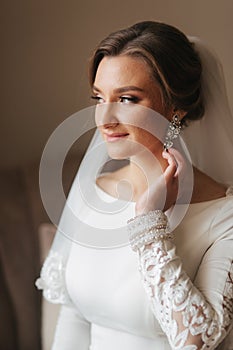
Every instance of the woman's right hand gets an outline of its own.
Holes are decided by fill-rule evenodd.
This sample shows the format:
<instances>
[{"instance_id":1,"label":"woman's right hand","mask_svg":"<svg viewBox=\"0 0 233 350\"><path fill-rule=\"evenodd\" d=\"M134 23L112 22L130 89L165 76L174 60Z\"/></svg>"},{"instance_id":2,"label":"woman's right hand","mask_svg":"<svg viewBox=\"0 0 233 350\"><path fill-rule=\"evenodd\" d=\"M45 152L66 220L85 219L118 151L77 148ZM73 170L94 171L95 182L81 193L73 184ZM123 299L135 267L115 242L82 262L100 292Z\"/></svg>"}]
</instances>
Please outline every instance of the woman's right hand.
<instances>
[{"instance_id":1,"label":"woman's right hand","mask_svg":"<svg viewBox=\"0 0 233 350\"><path fill-rule=\"evenodd\" d=\"M164 172L140 197L136 204L135 211L136 215L146 214L150 211L157 210L161 210L165 211L174 205L177 199L178 189L179 184L181 180L180 177L184 175L185 171L185 163L184 159L178 151L171 147L168 151L163 151L162 156L167 160L168 164Z\"/></svg>"}]
</instances>

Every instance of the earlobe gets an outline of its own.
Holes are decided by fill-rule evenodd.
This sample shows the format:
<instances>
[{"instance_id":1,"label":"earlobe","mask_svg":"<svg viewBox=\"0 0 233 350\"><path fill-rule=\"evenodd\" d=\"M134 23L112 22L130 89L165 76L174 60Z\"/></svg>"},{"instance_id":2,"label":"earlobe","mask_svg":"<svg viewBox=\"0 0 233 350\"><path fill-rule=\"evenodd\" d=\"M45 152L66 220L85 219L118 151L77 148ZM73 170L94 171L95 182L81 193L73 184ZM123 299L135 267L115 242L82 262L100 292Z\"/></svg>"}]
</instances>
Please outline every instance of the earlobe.
<instances>
[{"instance_id":1,"label":"earlobe","mask_svg":"<svg viewBox=\"0 0 233 350\"><path fill-rule=\"evenodd\" d=\"M183 111L179 111L179 118L182 122L182 120L187 114L187 112L182 110Z\"/></svg>"},{"instance_id":2,"label":"earlobe","mask_svg":"<svg viewBox=\"0 0 233 350\"><path fill-rule=\"evenodd\" d=\"M182 121L183 118L187 115L187 111L176 109L178 108L174 108L173 110L173 114L171 119L173 119L174 115L177 115L180 121Z\"/></svg>"}]
</instances>

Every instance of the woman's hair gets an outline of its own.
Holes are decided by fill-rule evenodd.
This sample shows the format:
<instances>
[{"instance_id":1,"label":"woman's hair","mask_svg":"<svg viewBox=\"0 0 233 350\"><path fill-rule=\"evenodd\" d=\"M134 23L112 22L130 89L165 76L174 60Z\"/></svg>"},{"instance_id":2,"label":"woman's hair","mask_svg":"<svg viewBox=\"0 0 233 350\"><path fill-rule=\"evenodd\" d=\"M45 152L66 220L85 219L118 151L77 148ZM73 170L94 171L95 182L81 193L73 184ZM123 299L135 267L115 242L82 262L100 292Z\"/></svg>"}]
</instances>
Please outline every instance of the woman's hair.
<instances>
[{"instance_id":1,"label":"woman's hair","mask_svg":"<svg viewBox=\"0 0 233 350\"><path fill-rule=\"evenodd\" d=\"M202 68L200 59L192 44L183 33L174 27L163 23L150 21L145 21L136 24L128 28L120 30L111 34L103 40L100 43L95 50L90 62L89 71L89 77L91 86L93 85L98 67L102 59L106 56L128 55L132 57L140 58L146 62L150 68L155 79L159 83L162 92L163 102L165 106L174 106L176 110L181 110L187 112L186 116L182 120L183 124L190 120L200 119L204 113L204 107L201 90L201 78Z\"/></svg>"}]
</instances>

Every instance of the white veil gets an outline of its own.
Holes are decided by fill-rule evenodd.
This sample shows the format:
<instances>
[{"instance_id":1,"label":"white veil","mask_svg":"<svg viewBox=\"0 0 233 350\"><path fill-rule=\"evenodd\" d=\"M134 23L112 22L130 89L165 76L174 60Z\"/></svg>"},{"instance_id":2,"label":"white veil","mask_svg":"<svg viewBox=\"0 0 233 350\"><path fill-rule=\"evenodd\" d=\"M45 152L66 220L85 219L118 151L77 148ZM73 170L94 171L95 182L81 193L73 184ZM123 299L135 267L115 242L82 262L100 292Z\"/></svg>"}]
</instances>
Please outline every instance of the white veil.
<instances>
[{"instance_id":1,"label":"white veil","mask_svg":"<svg viewBox=\"0 0 233 350\"><path fill-rule=\"evenodd\" d=\"M233 118L229 107L226 90L222 66L216 54L207 45L197 38L193 37L189 37L190 41L195 44L195 48L201 59L203 70L202 83L205 107L205 115L201 120L190 123L188 127L184 129L182 136L186 144L192 159L194 165L208 175L217 181L227 185L233 185Z\"/></svg>"},{"instance_id":2,"label":"white veil","mask_svg":"<svg viewBox=\"0 0 233 350\"><path fill-rule=\"evenodd\" d=\"M203 67L203 88L205 107L205 116L199 121L192 122L182 133L182 136L190 153L193 164L201 170L216 180L224 184L229 185L233 185L233 120L228 103L223 73L221 65L216 55L202 42L199 39L191 37L190 41L194 43L196 51L199 53ZM82 209L77 196L77 185L80 181L79 176L83 174L82 179L84 187L88 188L88 182L91 177L84 174L91 174L94 181L101 164L107 162L109 158L106 149L99 146L102 142L99 132L96 131L85 155L75 179L65 206L63 212L53 244L49 255L45 262L41 272L41 276L36 283L38 288L43 289L43 294L50 302L59 303L69 302L69 298L65 288L65 267L72 242L72 238L77 228L77 224L70 208L76 208L78 211ZM51 266L55 269L56 273L51 274ZM69 237L63 234L69 232Z\"/></svg>"}]
</instances>

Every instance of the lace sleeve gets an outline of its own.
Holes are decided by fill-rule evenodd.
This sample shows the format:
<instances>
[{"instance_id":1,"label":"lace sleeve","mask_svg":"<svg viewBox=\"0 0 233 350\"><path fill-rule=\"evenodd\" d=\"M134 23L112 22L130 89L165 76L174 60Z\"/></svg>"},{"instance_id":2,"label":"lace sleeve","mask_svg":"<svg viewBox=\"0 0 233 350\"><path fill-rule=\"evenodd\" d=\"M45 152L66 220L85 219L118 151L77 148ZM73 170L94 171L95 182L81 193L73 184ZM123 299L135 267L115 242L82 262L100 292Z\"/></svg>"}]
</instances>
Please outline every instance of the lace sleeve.
<instances>
[{"instance_id":1,"label":"lace sleeve","mask_svg":"<svg viewBox=\"0 0 233 350\"><path fill-rule=\"evenodd\" d=\"M173 242L168 239L158 239L153 242L142 246L138 249L139 267L145 289L150 299L152 310L167 336L172 349L180 350L215 349L219 345L230 330L232 326L233 310L233 264L232 260L233 242L232 238L220 240L211 246L205 256L198 271L196 279L193 284L183 269L181 260L176 254L176 248Z\"/></svg>"},{"instance_id":2,"label":"lace sleeve","mask_svg":"<svg viewBox=\"0 0 233 350\"><path fill-rule=\"evenodd\" d=\"M68 293L66 289L65 276L65 265L63 260L63 256L57 252L51 250L42 267L40 276L35 283L37 288L43 290L43 295L45 299L52 303L59 304L63 304L70 305L71 303Z\"/></svg>"},{"instance_id":3,"label":"lace sleeve","mask_svg":"<svg viewBox=\"0 0 233 350\"><path fill-rule=\"evenodd\" d=\"M90 341L90 323L86 320L78 309L73 303L70 298L66 288L65 273L65 266L64 255L63 255L57 251L51 250L43 265L40 277L36 281L37 288L43 290L43 295L49 302L57 304L62 304L56 327L55 335L52 347L53 350L67 349L65 350L81 349L79 350L89 349Z\"/></svg>"}]
</instances>

